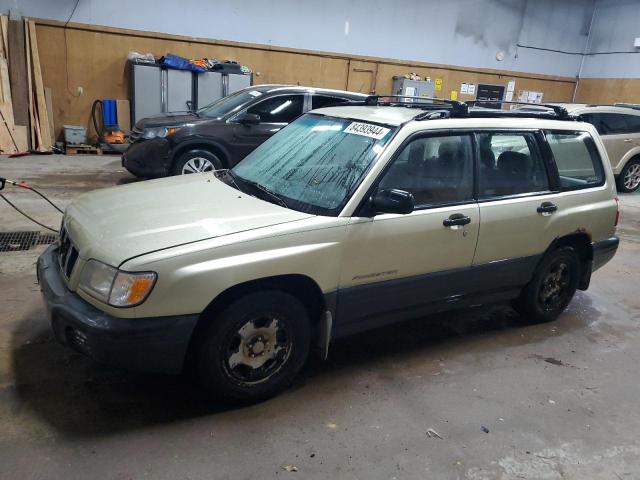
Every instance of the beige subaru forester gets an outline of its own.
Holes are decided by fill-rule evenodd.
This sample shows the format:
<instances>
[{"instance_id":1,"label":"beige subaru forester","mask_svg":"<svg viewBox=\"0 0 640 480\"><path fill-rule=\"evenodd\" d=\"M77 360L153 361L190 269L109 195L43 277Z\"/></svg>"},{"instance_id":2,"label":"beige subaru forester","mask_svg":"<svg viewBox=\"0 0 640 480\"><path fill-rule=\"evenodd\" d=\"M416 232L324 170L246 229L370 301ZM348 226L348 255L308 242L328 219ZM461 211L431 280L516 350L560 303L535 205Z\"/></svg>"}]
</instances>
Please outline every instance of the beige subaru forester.
<instances>
[{"instance_id":1,"label":"beige subaru forester","mask_svg":"<svg viewBox=\"0 0 640 480\"><path fill-rule=\"evenodd\" d=\"M603 145L593 125L572 119L559 107L536 113L491 111L456 102L435 103L370 97L364 105L324 108L302 116L268 140L233 169L144 182L92 192L81 196L66 209L59 243L47 250L38 261L38 276L57 339L105 364L152 372L178 373L188 366L195 368L206 388L231 400L254 401L276 394L288 385L313 349L326 356L330 342L336 338L432 312L490 302L509 301L530 322L552 321L565 309L577 289L587 290L593 272L613 257L619 243L615 233L618 213L614 177Z\"/></svg>"}]
</instances>

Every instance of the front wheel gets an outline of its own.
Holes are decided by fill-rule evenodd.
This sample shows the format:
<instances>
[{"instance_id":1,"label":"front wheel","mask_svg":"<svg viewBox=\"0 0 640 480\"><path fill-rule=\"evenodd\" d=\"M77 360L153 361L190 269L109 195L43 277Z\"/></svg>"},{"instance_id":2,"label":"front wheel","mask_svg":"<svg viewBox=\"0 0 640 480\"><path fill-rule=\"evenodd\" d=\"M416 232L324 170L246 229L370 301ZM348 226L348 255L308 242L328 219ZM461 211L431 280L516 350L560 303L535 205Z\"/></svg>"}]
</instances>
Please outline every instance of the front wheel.
<instances>
[{"instance_id":1,"label":"front wheel","mask_svg":"<svg viewBox=\"0 0 640 480\"><path fill-rule=\"evenodd\" d=\"M205 150L191 150L181 155L175 163L172 170L173 175L180 175L214 171L222 168L222 161L214 154Z\"/></svg>"},{"instance_id":2,"label":"front wheel","mask_svg":"<svg viewBox=\"0 0 640 480\"><path fill-rule=\"evenodd\" d=\"M232 401L253 402L271 397L287 387L304 364L308 355L310 343L310 321L306 308L296 297L282 291L272 290L249 294L233 302L214 318L201 343L199 354L199 372L202 383L212 393Z\"/></svg>"},{"instance_id":3,"label":"front wheel","mask_svg":"<svg viewBox=\"0 0 640 480\"><path fill-rule=\"evenodd\" d=\"M569 304L575 293L579 279L580 262L576 251L571 247L562 247L548 253L538 267L532 279L523 290L519 298L514 305L517 311L530 323L542 323L555 320Z\"/></svg>"},{"instance_id":4,"label":"front wheel","mask_svg":"<svg viewBox=\"0 0 640 480\"><path fill-rule=\"evenodd\" d=\"M617 185L620 192L629 193L636 191L640 186L640 158L633 158L624 167L618 177Z\"/></svg>"}]
</instances>

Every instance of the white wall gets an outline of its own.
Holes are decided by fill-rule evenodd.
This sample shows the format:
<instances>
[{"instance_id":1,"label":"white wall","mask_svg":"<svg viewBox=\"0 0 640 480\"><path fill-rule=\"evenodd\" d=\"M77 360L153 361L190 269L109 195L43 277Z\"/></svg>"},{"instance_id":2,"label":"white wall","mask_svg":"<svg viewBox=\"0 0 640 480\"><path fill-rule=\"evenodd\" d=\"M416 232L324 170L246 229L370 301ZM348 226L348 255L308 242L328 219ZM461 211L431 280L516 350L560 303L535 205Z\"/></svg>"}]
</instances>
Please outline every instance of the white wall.
<instances>
[{"instance_id":1,"label":"white wall","mask_svg":"<svg viewBox=\"0 0 640 480\"><path fill-rule=\"evenodd\" d=\"M585 57L581 78L627 78L640 77L640 48L633 48L634 39L640 36L640 0L597 0L591 33L588 44L588 50L591 54ZM606 54L594 55L598 52L635 52L631 53Z\"/></svg>"},{"instance_id":2,"label":"white wall","mask_svg":"<svg viewBox=\"0 0 640 480\"><path fill-rule=\"evenodd\" d=\"M502 69L526 72L572 76L578 73L581 57L515 47L518 43L549 49L584 51L595 0L216 0L81 0L72 21L125 28L299 48L473 67ZM17 9L22 15L66 21L76 0L0 0L0 10ZM497 51L505 52L504 61L496 61Z\"/></svg>"}]
</instances>

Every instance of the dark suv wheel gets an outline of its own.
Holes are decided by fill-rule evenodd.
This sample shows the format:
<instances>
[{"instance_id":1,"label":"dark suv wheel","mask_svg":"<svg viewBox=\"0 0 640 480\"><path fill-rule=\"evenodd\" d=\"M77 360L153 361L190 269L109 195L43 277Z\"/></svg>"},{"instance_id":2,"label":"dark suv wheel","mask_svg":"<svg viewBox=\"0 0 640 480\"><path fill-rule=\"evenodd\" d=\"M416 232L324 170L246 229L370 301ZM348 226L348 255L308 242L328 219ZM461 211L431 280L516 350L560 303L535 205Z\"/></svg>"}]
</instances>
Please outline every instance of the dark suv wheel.
<instances>
[{"instance_id":1,"label":"dark suv wheel","mask_svg":"<svg viewBox=\"0 0 640 480\"><path fill-rule=\"evenodd\" d=\"M231 401L254 402L269 398L287 387L304 364L309 351L310 339L310 322L306 307L295 297L278 289L249 294L233 302L214 318L200 345L198 364L201 381L210 392Z\"/></svg>"},{"instance_id":2,"label":"dark suv wheel","mask_svg":"<svg viewBox=\"0 0 640 480\"><path fill-rule=\"evenodd\" d=\"M618 191L626 193L630 193L636 191L640 186L640 158L636 157L628 161L624 168L622 170L617 179L617 183Z\"/></svg>"},{"instance_id":3,"label":"dark suv wheel","mask_svg":"<svg viewBox=\"0 0 640 480\"><path fill-rule=\"evenodd\" d=\"M524 318L528 323L541 323L555 320L562 311L567 307L574 295L578 285L580 264L579 258L575 250L571 247L562 247L549 252L539 265L530 282L523 290L520 297L514 304L515 308Z\"/></svg>"},{"instance_id":4,"label":"dark suv wheel","mask_svg":"<svg viewBox=\"0 0 640 480\"><path fill-rule=\"evenodd\" d=\"M223 168L223 164L218 156L206 150L197 149L188 151L182 154L174 164L172 171L172 175L179 175L197 173L211 171Z\"/></svg>"}]
</instances>

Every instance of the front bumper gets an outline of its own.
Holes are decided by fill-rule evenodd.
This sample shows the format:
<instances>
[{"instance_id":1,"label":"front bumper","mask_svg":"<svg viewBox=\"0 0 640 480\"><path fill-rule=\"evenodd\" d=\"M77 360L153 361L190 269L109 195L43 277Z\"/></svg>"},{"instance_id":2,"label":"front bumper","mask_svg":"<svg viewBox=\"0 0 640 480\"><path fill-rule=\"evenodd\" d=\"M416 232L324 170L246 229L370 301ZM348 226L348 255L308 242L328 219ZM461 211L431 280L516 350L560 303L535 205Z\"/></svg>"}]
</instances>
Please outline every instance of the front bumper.
<instances>
[{"instance_id":1,"label":"front bumper","mask_svg":"<svg viewBox=\"0 0 640 480\"><path fill-rule=\"evenodd\" d=\"M155 138L149 140L137 141L131 144L127 150L122 156L122 166L135 176L149 178L155 178L167 176L170 172L170 166L169 145L167 140L163 138Z\"/></svg>"},{"instance_id":2,"label":"front bumper","mask_svg":"<svg viewBox=\"0 0 640 480\"><path fill-rule=\"evenodd\" d=\"M198 319L198 314L166 317L125 319L111 316L98 309L67 288L61 274L57 260L57 246L50 246L39 258L37 264L37 273L45 303L50 314L53 331L58 341L92 358L98 362L115 366L129 370L153 373L178 373L182 370L191 337Z\"/></svg>"},{"instance_id":3,"label":"front bumper","mask_svg":"<svg viewBox=\"0 0 640 480\"><path fill-rule=\"evenodd\" d=\"M619 239L616 235L605 240L594 242L592 243L593 257L593 265L592 270L595 271L611 260L615 254L619 245Z\"/></svg>"}]
</instances>

